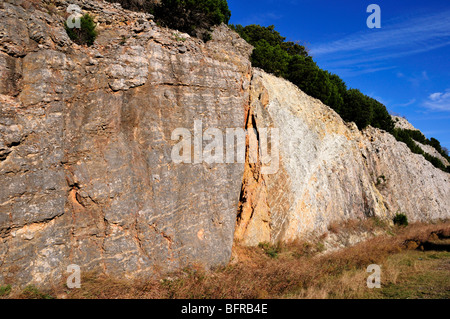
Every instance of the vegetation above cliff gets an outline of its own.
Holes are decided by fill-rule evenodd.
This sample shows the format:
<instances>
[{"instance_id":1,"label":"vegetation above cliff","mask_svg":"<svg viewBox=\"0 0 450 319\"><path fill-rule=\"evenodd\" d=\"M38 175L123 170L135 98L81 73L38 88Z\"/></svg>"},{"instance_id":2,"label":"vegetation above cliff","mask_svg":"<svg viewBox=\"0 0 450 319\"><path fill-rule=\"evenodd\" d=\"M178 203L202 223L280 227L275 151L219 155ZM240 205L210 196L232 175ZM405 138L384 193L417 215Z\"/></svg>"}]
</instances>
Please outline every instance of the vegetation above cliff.
<instances>
[{"instance_id":1,"label":"vegetation above cliff","mask_svg":"<svg viewBox=\"0 0 450 319\"><path fill-rule=\"evenodd\" d=\"M450 166L446 166L440 159L425 152L416 142L417 142L434 147L440 154L450 162L450 158L445 150L441 146L439 141L433 138L427 139L420 131L414 130L403 129L395 128L392 133L393 135L398 141L403 142L408 146L413 153L422 155L431 163L437 168L450 173Z\"/></svg>"},{"instance_id":2,"label":"vegetation above cliff","mask_svg":"<svg viewBox=\"0 0 450 319\"><path fill-rule=\"evenodd\" d=\"M196 32L196 30L203 29L207 30L211 27L223 23L227 24L231 16L226 0L162 0L160 4L155 6L154 10L155 18L167 27L192 34Z\"/></svg>"},{"instance_id":3,"label":"vegetation above cliff","mask_svg":"<svg viewBox=\"0 0 450 319\"><path fill-rule=\"evenodd\" d=\"M307 94L318 99L335 110L346 122L355 122L359 129L363 129L369 125L386 131L392 134L398 141L406 143L412 152L422 155L437 168L450 172L450 168L445 165L440 159L423 151L414 141L433 146L441 155L448 159L448 155L442 148L439 142L433 138L429 140L418 131L412 131L395 129L394 122L385 105L355 89L348 89L346 83L338 76L320 68L313 60L305 47L297 43L288 41L277 32L274 26L265 27L257 25L251 25L244 27L240 25L230 25L238 34L249 43L255 47L251 57L252 66L261 68L267 72L285 78L296 85Z\"/></svg>"},{"instance_id":4,"label":"vegetation above cliff","mask_svg":"<svg viewBox=\"0 0 450 319\"><path fill-rule=\"evenodd\" d=\"M118 2L126 9L150 12L155 15L155 20L161 25L205 39L209 38L209 32L211 27L223 23L228 24L231 14L226 0L163 0L159 1L143 0L107 0L110 2Z\"/></svg>"},{"instance_id":5,"label":"vegetation above cliff","mask_svg":"<svg viewBox=\"0 0 450 319\"><path fill-rule=\"evenodd\" d=\"M385 106L374 99L362 93L357 89L348 89L344 81L338 76L320 68L309 55L305 47L297 43L289 42L277 32L273 26L265 27L257 25L251 25L244 27L240 25L230 26L255 48L251 58L253 66L261 68L267 72L283 77L295 84L303 91L309 95L320 100L332 108L347 122L355 122L361 130L369 125L392 132L394 124Z\"/></svg>"}]
</instances>

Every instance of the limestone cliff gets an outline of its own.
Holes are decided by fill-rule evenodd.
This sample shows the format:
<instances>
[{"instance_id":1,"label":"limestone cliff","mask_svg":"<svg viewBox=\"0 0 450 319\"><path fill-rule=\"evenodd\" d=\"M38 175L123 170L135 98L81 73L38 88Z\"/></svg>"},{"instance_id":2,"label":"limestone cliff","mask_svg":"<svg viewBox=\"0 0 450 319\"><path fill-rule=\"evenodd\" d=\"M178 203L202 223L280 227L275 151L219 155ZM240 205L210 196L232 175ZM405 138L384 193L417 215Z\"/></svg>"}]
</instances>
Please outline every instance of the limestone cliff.
<instances>
[{"instance_id":1,"label":"limestone cliff","mask_svg":"<svg viewBox=\"0 0 450 319\"><path fill-rule=\"evenodd\" d=\"M0 166L0 283L45 285L60 280L69 264L78 264L83 271L100 270L112 275L132 278L149 276L158 271L165 272L196 263L209 267L224 265L229 261L234 240L251 246L263 241L285 241L325 230L331 221L371 216L390 217L400 210L414 220L450 218L450 175L435 168L420 155L412 154L407 147L385 132L371 128L361 132L352 124L347 124L332 110L286 81L252 68L248 58L252 47L224 25L217 27L208 43L176 31L158 27L150 14L127 11L116 4L91 0L70 0L95 17L99 35L92 48L73 44L64 29L66 1L33 1L9 0L0 2ZM263 174L260 161L243 163L223 164L175 164L170 155L177 142L171 134L179 127L194 131L194 122L201 120L205 129L248 128L250 137L258 140L263 129L268 127L280 129L280 166L274 174Z\"/></svg>"},{"instance_id":2,"label":"limestone cliff","mask_svg":"<svg viewBox=\"0 0 450 319\"><path fill-rule=\"evenodd\" d=\"M1 6L0 71L2 79L0 90L0 282L40 284L59 279L69 264L78 264L85 270L99 269L114 275L132 277L151 274L159 269L166 271L198 262L209 267L227 264L230 257L244 164L174 164L171 159L171 151L176 142L170 136L176 128L192 129L195 120L202 120L205 128L244 127L244 117L249 95L243 89L250 81L251 67L248 58L252 48L224 25L213 33L214 40L207 43L172 30L159 28L148 14L126 11L115 5L100 1L71 1L93 16L98 23L99 35L93 47L79 46L71 42L64 29L64 12L69 2L57 1L55 14L41 3L37 6L20 5L20 1L7 1Z\"/></svg>"},{"instance_id":3,"label":"limestone cliff","mask_svg":"<svg viewBox=\"0 0 450 319\"><path fill-rule=\"evenodd\" d=\"M436 168L421 155L413 154L405 144L397 142L393 136L381 130L370 127L361 132L353 123L347 124L329 107L304 93L291 83L255 69L251 85L250 104L257 127L274 127L280 129L280 170L275 174L267 175L259 174L258 167L247 165L244 181L244 194L238 217L236 239L252 246L265 241L273 242L294 240L314 233L324 233L330 223L373 216L390 219L397 213L405 213L413 222L450 218L450 175Z\"/></svg>"}]
</instances>

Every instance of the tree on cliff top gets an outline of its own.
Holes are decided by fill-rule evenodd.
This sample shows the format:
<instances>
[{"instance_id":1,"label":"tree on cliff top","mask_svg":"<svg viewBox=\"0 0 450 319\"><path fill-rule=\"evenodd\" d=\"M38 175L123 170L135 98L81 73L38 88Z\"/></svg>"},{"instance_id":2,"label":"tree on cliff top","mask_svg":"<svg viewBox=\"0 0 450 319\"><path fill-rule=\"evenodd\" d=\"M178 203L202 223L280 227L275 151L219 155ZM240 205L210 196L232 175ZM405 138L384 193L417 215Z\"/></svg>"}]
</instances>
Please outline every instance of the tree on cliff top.
<instances>
[{"instance_id":1,"label":"tree on cliff top","mask_svg":"<svg viewBox=\"0 0 450 319\"><path fill-rule=\"evenodd\" d=\"M116 3L120 3L122 7L131 10L148 12L154 15L157 22L164 26L184 32L197 37L204 37L209 34L210 28L214 26L223 23L227 24L232 15L226 0L136 0L106 0L109 2Z\"/></svg>"},{"instance_id":2,"label":"tree on cliff top","mask_svg":"<svg viewBox=\"0 0 450 319\"><path fill-rule=\"evenodd\" d=\"M154 6L160 1L156 0L106 0L107 2L114 3L120 3L122 7L129 10L138 11L152 12Z\"/></svg>"},{"instance_id":3,"label":"tree on cliff top","mask_svg":"<svg viewBox=\"0 0 450 319\"><path fill-rule=\"evenodd\" d=\"M231 11L230 11L226 0L162 0L160 4L155 6L154 11L155 18L162 24L167 27L198 36L203 34L213 26L223 23L227 24L231 16Z\"/></svg>"}]
</instances>

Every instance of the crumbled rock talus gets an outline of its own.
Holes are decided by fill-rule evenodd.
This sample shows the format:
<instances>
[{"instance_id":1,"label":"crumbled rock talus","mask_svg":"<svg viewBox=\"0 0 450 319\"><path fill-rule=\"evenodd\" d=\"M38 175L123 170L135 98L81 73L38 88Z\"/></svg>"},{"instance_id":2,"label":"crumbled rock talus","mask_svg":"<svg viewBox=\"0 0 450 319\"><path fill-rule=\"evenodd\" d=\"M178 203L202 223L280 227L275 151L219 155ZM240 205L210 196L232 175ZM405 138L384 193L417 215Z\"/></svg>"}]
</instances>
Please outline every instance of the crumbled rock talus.
<instances>
[{"instance_id":1,"label":"crumbled rock talus","mask_svg":"<svg viewBox=\"0 0 450 319\"><path fill-rule=\"evenodd\" d=\"M45 286L60 281L70 263L79 265L82 271L100 271L123 278L141 278L195 264L209 268L228 264L234 241L253 246L263 241L285 241L325 231L329 222L371 216L390 218L400 210L412 220L430 220L449 217L450 175L435 168L420 155L412 154L407 147L385 132L370 127L361 133L353 124L347 124L332 110L286 81L252 68L249 59L252 48L226 25L218 26L207 43L177 31L158 27L150 14L128 11L115 4L91 0L24 1L8 0L0 3L0 175L0 284ZM280 129L280 164L276 174L262 174L261 163L209 164L175 164L170 157L177 140L170 138L175 128L188 128L192 133L195 120L202 120L203 128L255 128L271 127ZM74 45L63 28L68 4L76 4L95 18L99 35L92 47Z\"/></svg>"}]
</instances>

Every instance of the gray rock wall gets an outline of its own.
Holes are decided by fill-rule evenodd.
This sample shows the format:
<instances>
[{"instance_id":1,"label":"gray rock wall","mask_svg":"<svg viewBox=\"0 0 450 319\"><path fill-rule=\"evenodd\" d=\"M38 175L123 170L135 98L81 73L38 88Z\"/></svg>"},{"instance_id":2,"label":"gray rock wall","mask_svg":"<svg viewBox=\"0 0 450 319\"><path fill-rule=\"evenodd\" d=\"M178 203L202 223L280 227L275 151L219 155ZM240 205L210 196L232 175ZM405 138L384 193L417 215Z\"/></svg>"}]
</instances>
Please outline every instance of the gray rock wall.
<instances>
[{"instance_id":1,"label":"gray rock wall","mask_svg":"<svg viewBox=\"0 0 450 319\"><path fill-rule=\"evenodd\" d=\"M100 270L113 275L130 277L149 276L157 270L169 271L195 263L210 267L226 264L230 257L244 164L175 164L170 156L173 146L179 142L171 139L172 132L179 127L193 131L194 121L203 120L205 130L210 127L221 129L244 126L244 110L248 103L248 96L243 89L244 83L249 83L251 69L248 57L251 47L225 26L217 28L210 43L155 26L149 15L124 11L117 6L102 2L78 1L79 5L98 20L99 37L93 47L83 47L72 43L65 34L62 15L48 13L46 7L25 7L12 2L4 3L0 11L2 18L0 45L0 72L2 76L0 103L0 282L45 284L59 280L69 264L78 264L83 271ZM63 12L69 2L59 1L56 9ZM39 37L33 36L35 28L39 28Z\"/></svg>"}]
</instances>

